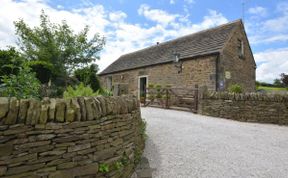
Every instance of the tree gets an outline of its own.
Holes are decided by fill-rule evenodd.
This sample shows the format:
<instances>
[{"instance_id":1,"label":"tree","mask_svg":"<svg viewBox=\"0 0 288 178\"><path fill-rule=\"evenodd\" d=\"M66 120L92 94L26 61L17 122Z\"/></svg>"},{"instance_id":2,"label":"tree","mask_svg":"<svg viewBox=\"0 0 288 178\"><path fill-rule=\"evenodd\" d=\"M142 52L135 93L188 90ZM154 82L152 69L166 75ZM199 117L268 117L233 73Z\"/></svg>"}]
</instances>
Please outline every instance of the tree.
<instances>
[{"instance_id":1,"label":"tree","mask_svg":"<svg viewBox=\"0 0 288 178\"><path fill-rule=\"evenodd\" d=\"M76 68L87 64L94 61L99 58L99 53L102 49L106 40L97 33L96 33L91 40L88 39L88 35L89 27L87 26L80 32L76 35L64 20L61 24L51 23L47 15L42 10L42 14L40 16L40 26L38 27L31 28L21 19L18 21L14 22L16 29L16 33L18 36L18 43L23 54L25 58L31 61L40 60L53 65L52 75L54 79L58 77L62 77L66 79L72 72Z\"/></svg>"},{"instance_id":2,"label":"tree","mask_svg":"<svg viewBox=\"0 0 288 178\"><path fill-rule=\"evenodd\" d=\"M28 61L26 64L31 68L32 72L35 72L38 79L42 84L48 83L52 76L53 67L51 63L48 63L44 61Z\"/></svg>"},{"instance_id":3,"label":"tree","mask_svg":"<svg viewBox=\"0 0 288 178\"><path fill-rule=\"evenodd\" d=\"M282 85L282 83L280 79L275 79L273 85L277 87L281 87Z\"/></svg>"},{"instance_id":4,"label":"tree","mask_svg":"<svg viewBox=\"0 0 288 178\"><path fill-rule=\"evenodd\" d=\"M12 74L16 75L18 73L19 69L22 65L24 61L20 56L20 54L14 49L16 48L11 47L6 50L0 50L0 78L3 76Z\"/></svg>"},{"instance_id":5,"label":"tree","mask_svg":"<svg viewBox=\"0 0 288 178\"><path fill-rule=\"evenodd\" d=\"M39 91L40 87L40 83L33 72L31 72L31 69L27 66L24 65L24 67L21 67L17 75L13 74L3 76L1 80L2 80L3 83L0 88L0 96L9 97L16 97L19 99L24 98L39 98L40 96Z\"/></svg>"},{"instance_id":6,"label":"tree","mask_svg":"<svg viewBox=\"0 0 288 178\"><path fill-rule=\"evenodd\" d=\"M280 79L284 86L287 87L288 87L288 74L283 73L279 76L281 76L281 79Z\"/></svg>"},{"instance_id":7,"label":"tree","mask_svg":"<svg viewBox=\"0 0 288 178\"><path fill-rule=\"evenodd\" d=\"M100 83L96 74L98 70L98 66L94 64L90 64L92 65L75 70L74 75L81 83L82 81L85 86L90 85L94 92L98 91L100 88Z\"/></svg>"}]
</instances>

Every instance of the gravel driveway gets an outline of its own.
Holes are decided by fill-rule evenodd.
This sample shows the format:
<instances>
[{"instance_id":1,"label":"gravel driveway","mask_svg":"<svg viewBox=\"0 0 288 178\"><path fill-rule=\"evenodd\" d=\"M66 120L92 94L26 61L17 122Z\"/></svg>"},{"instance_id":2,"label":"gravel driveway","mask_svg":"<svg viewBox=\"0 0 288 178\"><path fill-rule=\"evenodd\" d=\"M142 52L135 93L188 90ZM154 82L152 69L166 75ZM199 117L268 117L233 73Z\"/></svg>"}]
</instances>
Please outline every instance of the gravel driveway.
<instances>
[{"instance_id":1,"label":"gravel driveway","mask_svg":"<svg viewBox=\"0 0 288 178\"><path fill-rule=\"evenodd\" d=\"M152 108L141 108L142 116L147 122L147 131L148 137L144 154L148 158L151 167L156 169L153 173L153 178L186 178L203 177L207 178L218 177L241 177L245 178L252 177L271 178L269 177L282 178L288 178L288 127L275 125L247 123L198 115L187 112Z\"/></svg>"}]
</instances>

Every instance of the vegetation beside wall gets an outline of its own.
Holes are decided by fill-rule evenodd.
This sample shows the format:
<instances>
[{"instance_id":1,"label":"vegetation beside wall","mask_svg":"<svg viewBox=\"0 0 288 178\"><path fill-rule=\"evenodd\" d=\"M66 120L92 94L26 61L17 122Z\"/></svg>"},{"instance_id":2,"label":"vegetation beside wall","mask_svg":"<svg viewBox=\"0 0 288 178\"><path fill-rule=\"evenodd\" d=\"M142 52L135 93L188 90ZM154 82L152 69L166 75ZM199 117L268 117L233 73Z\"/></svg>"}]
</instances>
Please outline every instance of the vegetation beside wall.
<instances>
[{"instance_id":1,"label":"vegetation beside wall","mask_svg":"<svg viewBox=\"0 0 288 178\"><path fill-rule=\"evenodd\" d=\"M73 86L78 85L81 81L86 86L90 86L94 92L103 90L100 86L97 74L98 70L98 65L90 64L100 58L99 54L105 43L105 39L97 33L93 36L88 38L89 27L87 25L81 32L75 33L65 20L58 24L52 23L43 10L40 16L40 25L31 28L23 19L14 22L18 43L18 48L9 47L5 50L0 50L0 96L7 96L21 98L31 98L58 97L62 97L64 92L68 86ZM23 81L24 74L20 72L25 70L26 79ZM31 82L31 86L26 84ZM20 93L24 90L24 94Z\"/></svg>"}]
</instances>

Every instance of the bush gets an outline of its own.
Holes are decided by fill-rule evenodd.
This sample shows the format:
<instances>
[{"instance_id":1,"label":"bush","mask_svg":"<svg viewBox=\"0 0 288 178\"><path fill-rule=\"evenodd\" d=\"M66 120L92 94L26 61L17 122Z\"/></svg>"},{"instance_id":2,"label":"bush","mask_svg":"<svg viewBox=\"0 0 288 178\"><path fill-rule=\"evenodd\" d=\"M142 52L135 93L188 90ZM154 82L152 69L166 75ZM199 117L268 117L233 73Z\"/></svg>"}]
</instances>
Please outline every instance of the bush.
<instances>
[{"instance_id":1,"label":"bush","mask_svg":"<svg viewBox=\"0 0 288 178\"><path fill-rule=\"evenodd\" d=\"M99 165L99 172L106 173L110 172L109 171L109 165L105 163L103 163Z\"/></svg>"},{"instance_id":2,"label":"bush","mask_svg":"<svg viewBox=\"0 0 288 178\"><path fill-rule=\"evenodd\" d=\"M154 84L150 83L148 84L148 88L154 88Z\"/></svg>"},{"instance_id":3,"label":"bush","mask_svg":"<svg viewBox=\"0 0 288 178\"><path fill-rule=\"evenodd\" d=\"M141 137L145 140L149 137L148 136L146 133L147 123L143 118L141 121L140 129L140 133Z\"/></svg>"},{"instance_id":4,"label":"bush","mask_svg":"<svg viewBox=\"0 0 288 178\"><path fill-rule=\"evenodd\" d=\"M96 74L98 70L98 66L94 64L92 64L92 65L75 70L74 75L78 80L78 81L82 82L86 85L90 85L94 92L98 91L100 88L100 83Z\"/></svg>"},{"instance_id":5,"label":"bush","mask_svg":"<svg viewBox=\"0 0 288 178\"><path fill-rule=\"evenodd\" d=\"M40 83L38 79L36 78L35 73L32 73L30 68L26 66L23 66L25 67L19 69L19 71L17 75L12 74L3 76L1 81L3 82L0 93L1 96L8 97L17 97L18 99L35 98L40 98Z\"/></svg>"},{"instance_id":6,"label":"bush","mask_svg":"<svg viewBox=\"0 0 288 178\"><path fill-rule=\"evenodd\" d=\"M243 91L242 87L238 84L234 84L232 85L228 88L228 90L229 92L234 93L242 93Z\"/></svg>"},{"instance_id":7,"label":"bush","mask_svg":"<svg viewBox=\"0 0 288 178\"><path fill-rule=\"evenodd\" d=\"M20 57L20 53L16 51L16 49L12 47L8 48L10 49L4 50L0 50L0 77L7 75L8 76L11 74L17 75L21 67L22 66L23 66L24 59ZM1 84L1 80L0 82Z\"/></svg>"},{"instance_id":8,"label":"bush","mask_svg":"<svg viewBox=\"0 0 288 178\"><path fill-rule=\"evenodd\" d=\"M108 96L113 96L113 94L110 90L101 88L99 90L98 89L96 93L97 95Z\"/></svg>"},{"instance_id":9,"label":"bush","mask_svg":"<svg viewBox=\"0 0 288 178\"><path fill-rule=\"evenodd\" d=\"M90 86L86 86L82 83L79 84L79 85L74 88L70 86L68 87L67 88L65 92L64 93L64 97L65 99L77 97L84 96L96 96L97 94L98 93L94 93L92 89L91 90Z\"/></svg>"},{"instance_id":10,"label":"bush","mask_svg":"<svg viewBox=\"0 0 288 178\"><path fill-rule=\"evenodd\" d=\"M31 61L27 62L27 64L32 70L32 71L36 73L36 77L39 79L42 84L47 83L48 83L52 76L53 66L52 64L44 61L40 61L38 60L36 61Z\"/></svg>"}]
</instances>

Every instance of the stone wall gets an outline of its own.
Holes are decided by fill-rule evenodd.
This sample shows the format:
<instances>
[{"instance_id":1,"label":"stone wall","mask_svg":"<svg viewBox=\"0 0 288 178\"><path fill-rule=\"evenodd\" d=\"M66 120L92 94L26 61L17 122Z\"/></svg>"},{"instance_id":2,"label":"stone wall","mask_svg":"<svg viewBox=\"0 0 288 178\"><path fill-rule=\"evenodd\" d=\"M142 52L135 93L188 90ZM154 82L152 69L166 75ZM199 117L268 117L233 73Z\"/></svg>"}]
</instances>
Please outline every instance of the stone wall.
<instances>
[{"instance_id":1,"label":"stone wall","mask_svg":"<svg viewBox=\"0 0 288 178\"><path fill-rule=\"evenodd\" d=\"M253 93L247 94L238 94L210 92L203 95L199 101L199 107L198 113L200 114L230 119L241 121L253 122L266 123L271 123L275 124L288 125L288 95L277 95L257 94Z\"/></svg>"},{"instance_id":2,"label":"stone wall","mask_svg":"<svg viewBox=\"0 0 288 178\"><path fill-rule=\"evenodd\" d=\"M41 177L77 178L84 177L120 177L127 178L132 174L134 167L134 163L139 159L144 147L144 142L142 130L142 123L139 106L137 100L133 97L124 96L122 97L83 97L65 100L63 99L45 99L41 101L33 100L17 100L14 98L0 98L0 177L30 177L28 178ZM110 170L105 172L106 167Z\"/></svg>"},{"instance_id":3,"label":"stone wall","mask_svg":"<svg viewBox=\"0 0 288 178\"><path fill-rule=\"evenodd\" d=\"M138 96L138 81L140 76L146 76L148 79L148 83L157 84L164 86L169 85L173 87L194 88L196 84L199 86L207 86L211 90L216 90L216 55L213 56L209 56L194 58L196 59L183 60L183 69L181 73L178 73L178 69L175 67L175 63L170 63L152 66L117 73L108 75L104 75L100 76L101 86L107 87L107 81L109 76L112 76L112 85L119 84L124 84L128 85L128 93Z\"/></svg>"}]
</instances>

